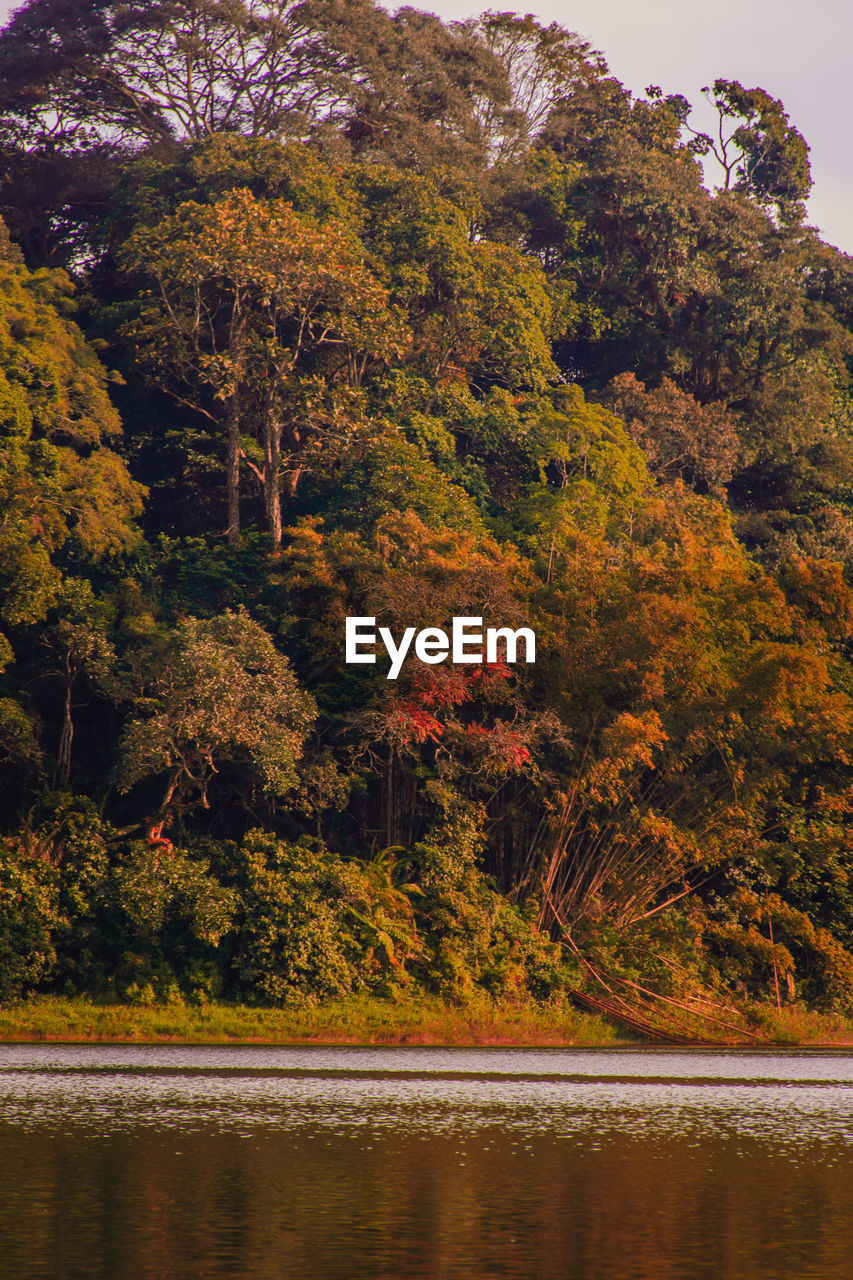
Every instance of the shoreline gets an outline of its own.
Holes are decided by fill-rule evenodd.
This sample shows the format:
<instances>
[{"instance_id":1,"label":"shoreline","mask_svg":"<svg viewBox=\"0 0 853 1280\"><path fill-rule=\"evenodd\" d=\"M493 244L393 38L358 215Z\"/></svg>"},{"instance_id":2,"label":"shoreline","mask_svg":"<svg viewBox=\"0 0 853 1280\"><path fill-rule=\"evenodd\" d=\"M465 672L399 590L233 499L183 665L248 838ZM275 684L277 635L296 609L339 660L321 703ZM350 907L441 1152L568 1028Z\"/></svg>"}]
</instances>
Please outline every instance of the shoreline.
<instances>
[{"instance_id":1,"label":"shoreline","mask_svg":"<svg viewBox=\"0 0 853 1280\"><path fill-rule=\"evenodd\" d=\"M313 1006L309 1004L272 1009L227 1004L136 1006L41 997L0 1008L0 1042L216 1044L430 1046L600 1047L626 1042L617 1029L595 1016L566 1007L551 1009L538 1006L498 1006L482 1000L461 1006L437 999L396 1001L354 997Z\"/></svg>"},{"instance_id":2,"label":"shoreline","mask_svg":"<svg viewBox=\"0 0 853 1280\"><path fill-rule=\"evenodd\" d=\"M760 1031L750 1038L708 1039L692 1044L664 1045L630 1035L600 1017L564 1004L558 1006L502 1004L478 997L463 1005L435 998L381 1000L374 997L353 997L319 1004L266 1008L214 1003L198 1006L178 1004L148 1005L101 1004L79 998L38 997L0 1008L0 1044L28 1043L317 1047L389 1047L627 1049L695 1051L797 1049L853 1049L853 1027L839 1016L791 1010L786 1018L763 1017Z\"/></svg>"}]
</instances>

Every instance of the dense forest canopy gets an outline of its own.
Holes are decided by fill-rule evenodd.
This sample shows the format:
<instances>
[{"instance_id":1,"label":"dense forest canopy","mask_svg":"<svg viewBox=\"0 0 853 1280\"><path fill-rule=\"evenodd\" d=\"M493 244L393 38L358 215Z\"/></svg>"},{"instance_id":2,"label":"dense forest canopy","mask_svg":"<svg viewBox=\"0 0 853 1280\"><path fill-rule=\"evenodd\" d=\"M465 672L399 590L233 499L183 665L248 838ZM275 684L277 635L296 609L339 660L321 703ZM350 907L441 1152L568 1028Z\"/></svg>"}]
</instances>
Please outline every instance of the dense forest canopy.
<instances>
[{"instance_id":1,"label":"dense forest canopy","mask_svg":"<svg viewBox=\"0 0 853 1280\"><path fill-rule=\"evenodd\" d=\"M368 0L144 0L29 0L0 32L0 511L0 791L0 998L49 989L133 1000L225 996L266 1002L405 987L543 998L601 975L657 993L718 990L726 1000L785 998L824 1008L853 1005L853 264L805 223L809 148L777 99L722 77L706 90L720 118L715 136L696 131L686 97L628 93L599 54L569 30L505 12L453 24L407 7L392 15ZM407 662L392 682L384 665L344 665L346 617L371 616L395 633L480 616L486 626L536 629L535 665Z\"/></svg>"}]
</instances>

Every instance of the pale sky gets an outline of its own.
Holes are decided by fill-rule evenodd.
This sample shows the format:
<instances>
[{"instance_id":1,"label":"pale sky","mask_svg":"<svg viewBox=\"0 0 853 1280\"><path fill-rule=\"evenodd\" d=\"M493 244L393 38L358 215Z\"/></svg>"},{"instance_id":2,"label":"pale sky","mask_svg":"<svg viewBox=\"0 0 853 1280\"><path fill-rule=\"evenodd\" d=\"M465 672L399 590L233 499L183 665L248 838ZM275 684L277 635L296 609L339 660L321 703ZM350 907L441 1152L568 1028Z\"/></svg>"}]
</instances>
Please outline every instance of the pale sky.
<instances>
[{"instance_id":1,"label":"pale sky","mask_svg":"<svg viewBox=\"0 0 853 1280\"><path fill-rule=\"evenodd\" d=\"M532 11L544 23L555 21L576 32L604 53L614 74L636 94L650 84L659 84L666 93L681 92L693 103L701 102L700 88L720 77L739 80L748 88L760 87L783 102L791 120L810 145L814 190L809 206L810 218L828 241L853 254L853 2L847 0L678 0L538 0ZM487 7L502 11L514 7L498 0L484 6L468 0L415 0L413 6L435 12L445 19L467 18ZM19 4L0 0L0 22ZM517 6L519 13L528 11L527 4Z\"/></svg>"}]
</instances>

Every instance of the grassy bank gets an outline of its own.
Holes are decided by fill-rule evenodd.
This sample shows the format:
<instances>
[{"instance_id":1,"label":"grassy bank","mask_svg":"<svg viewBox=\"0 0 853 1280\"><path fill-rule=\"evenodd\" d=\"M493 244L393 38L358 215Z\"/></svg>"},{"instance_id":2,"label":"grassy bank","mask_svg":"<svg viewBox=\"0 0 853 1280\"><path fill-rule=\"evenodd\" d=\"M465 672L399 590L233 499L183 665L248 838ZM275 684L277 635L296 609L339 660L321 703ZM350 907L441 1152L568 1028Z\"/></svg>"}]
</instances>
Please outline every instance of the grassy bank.
<instances>
[{"instance_id":1,"label":"grassy bank","mask_svg":"<svg viewBox=\"0 0 853 1280\"><path fill-rule=\"evenodd\" d=\"M557 1007L502 1004L483 998L461 1005L426 998L390 1001L369 997L353 997L320 1005L271 1009L227 1004L192 1006L177 1004L144 1006L99 1004L80 998L39 997L0 1008L0 1041L125 1042L319 1044L436 1045L459 1046L614 1046L632 1043L629 1034L601 1018L564 1005ZM853 1023L836 1014L818 1014L793 1005L778 1012L775 1008L753 1009L756 1038L738 1042L754 1046L799 1045L853 1047Z\"/></svg>"},{"instance_id":2,"label":"grassy bank","mask_svg":"<svg viewBox=\"0 0 853 1280\"><path fill-rule=\"evenodd\" d=\"M39 997L0 1009L0 1040L11 1041L149 1042L210 1043L245 1042L295 1044L553 1045L605 1045L625 1043L619 1032L604 1020L568 1007L505 1006L484 1000L460 1006L433 999L386 1001L373 998L350 998L317 1006L263 1009L227 1004L138 1006L96 1004L86 1000Z\"/></svg>"}]
</instances>

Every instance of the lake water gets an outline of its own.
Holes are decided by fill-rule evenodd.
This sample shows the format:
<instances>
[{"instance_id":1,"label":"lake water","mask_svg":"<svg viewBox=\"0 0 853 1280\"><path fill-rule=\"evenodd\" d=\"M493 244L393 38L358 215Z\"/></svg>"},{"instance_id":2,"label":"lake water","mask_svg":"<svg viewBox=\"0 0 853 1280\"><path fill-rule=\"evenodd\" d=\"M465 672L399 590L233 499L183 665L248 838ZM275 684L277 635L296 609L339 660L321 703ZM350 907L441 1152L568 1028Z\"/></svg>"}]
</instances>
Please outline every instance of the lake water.
<instances>
[{"instance_id":1,"label":"lake water","mask_svg":"<svg viewBox=\"0 0 853 1280\"><path fill-rule=\"evenodd\" d=\"M18 1280L215 1280L398 1280L509 1277L528 1280L853 1280L853 1056L835 1052L738 1052L88 1046L0 1046L0 1275Z\"/></svg>"}]
</instances>

